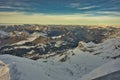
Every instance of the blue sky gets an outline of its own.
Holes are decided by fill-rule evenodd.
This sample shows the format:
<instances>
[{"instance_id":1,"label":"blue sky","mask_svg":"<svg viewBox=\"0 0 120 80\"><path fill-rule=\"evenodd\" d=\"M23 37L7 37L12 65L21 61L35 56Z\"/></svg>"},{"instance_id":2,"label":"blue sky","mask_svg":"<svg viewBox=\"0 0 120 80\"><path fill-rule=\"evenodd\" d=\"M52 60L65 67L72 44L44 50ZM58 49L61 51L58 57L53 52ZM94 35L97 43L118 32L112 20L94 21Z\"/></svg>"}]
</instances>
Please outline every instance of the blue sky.
<instances>
[{"instance_id":1,"label":"blue sky","mask_svg":"<svg viewBox=\"0 0 120 80\"><path fill-rule=\"evenodd\" d=\"M34 24L32 23L39 24L116 24L116 25L120 24L120 0L0 0L0 23L29 23ZM24 18L26 19L23 19Z\"/></svg>"}]
</instances>

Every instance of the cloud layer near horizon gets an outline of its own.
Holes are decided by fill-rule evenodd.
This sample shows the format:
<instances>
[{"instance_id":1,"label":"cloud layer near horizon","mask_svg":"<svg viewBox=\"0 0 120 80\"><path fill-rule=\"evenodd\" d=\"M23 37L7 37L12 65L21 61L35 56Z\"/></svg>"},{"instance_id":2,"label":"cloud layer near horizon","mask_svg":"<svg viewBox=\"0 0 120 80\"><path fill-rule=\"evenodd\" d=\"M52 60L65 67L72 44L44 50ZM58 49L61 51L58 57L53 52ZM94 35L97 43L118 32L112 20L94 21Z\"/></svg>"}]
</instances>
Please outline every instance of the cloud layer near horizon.
<instances>
[{"instance_id":1,"label":"cloud layer near horizon","mask_svg":"<svg viewBox=\"0 0 120 80\"><path fill-rule=\"evenodd\" d=\"M97 24L120 25L120 1L118 0L0 0L0 23L19 23L24 24L22 23L29 24L77 24Z\"/></svg>"},{"instance_id":2,"label":"cloud layer near horizon","mask_svg":"<svg viewBox=\"0 0 120 80\"><path fill-rule=\"evenodd\" d=\"M92 25L99 24L104 24L108 25L106 24L113 25L119 25L120 18L119 17L107 16L96 16L98 17L94 16L91 16L87 14L80 14L64 15L56 15L40 14L31 14L27 15L27 14L23 12L19 13L21 12L8 12L10 13L6 12L0 12L0 15L2 15L0 19L1 19L1 23L13 23L24 24L28 23L26 24L65 24L78 25L82 24L82 25L86 24L84 25L90 25L88 24Z\"/></svg>"}]
</instances>

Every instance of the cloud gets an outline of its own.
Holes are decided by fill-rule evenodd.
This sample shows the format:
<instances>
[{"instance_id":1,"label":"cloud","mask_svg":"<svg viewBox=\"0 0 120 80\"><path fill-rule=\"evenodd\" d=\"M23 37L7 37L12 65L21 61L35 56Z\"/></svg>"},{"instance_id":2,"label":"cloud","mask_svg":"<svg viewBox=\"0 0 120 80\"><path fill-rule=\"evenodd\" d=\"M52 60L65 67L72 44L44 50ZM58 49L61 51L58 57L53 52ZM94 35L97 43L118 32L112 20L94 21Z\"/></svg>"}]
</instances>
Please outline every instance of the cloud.
<instances>
[{"instance_id":1,"label":"cloud","mask_svg":"<svg viewBox=\"0 0 120 80\"><path fill-rule=\"evenodd\" d=\"M120 11L120 5L117 3L120 3L120 1L118 0L57 0L59 1L55 0L0 0L0 12L4 11L8 12L6 11L13 11L26 12L41 13L56 14L62 14L77 13L87 13L89 11L94 11L92 12L101 11ZM95 14L93 13L93 15L97 15Z\"/></svg>"},{"instance_id":2,"label":"cloud","mask_svg":"<svg viewBox=\"0 0 120 80\"><path fill-rule=\"evenodd\" d=\"M40 24L120 24L120 5L117 3L120 3L120 1L118 0L97 0L99 1L91 0L59 0L61 1L53 0L33 0L10 0L4 1L6 0L0 0L0 23L19 23Z\"/></svg>"},{"instance_id":3,"label":"cloud","mask_svg":"<svg viewBox=\"0 0 120 80\"><path fill-rule=\"evenodd\" d=\"M86 7L82 7L76 8L80 10L84 10L96 8L99 6L87 6Z\"/></svg>"},{"instance_id":4,"label":"cloud","mask_svg":"<svg viewBox=\"0 0 120 80\"><path fill-rule=\"evenodd\" d=\"M0 6L0 12L4 11L8 12L6 11L25 11L23 12L27 11L25 12L30 11L31 11L31 12L35 10L37 8L34 7L32 2L31 1L27 2L24 0L18 1L20 0L11 0L3 1L1 0L0 3L1 1Z\"/></svg>"},{"instance_id":5,"label":"cloud","mask_svg":"<svg viewBox=\"0 0 120 80\"><path fill-rule=\"evenodd\" d=\"M27 9L22 7L17 7L7 6L0 6L0 9Z\"/></svg>"},{"instance_id":6,"label":"cloud","mask_svg":"<svg viewBox=\"0 0 120 80\"><path fill-rule=\"evenodd\" d=\"M27 15L27 13L21 12L0 12L0 19L1 19L0 23L10 23L25 24L64 24L79 25L92 25L103 24L107 25L105 24L114 25L120 25L120 19L119 17L109 16L87 16L90 14L86 15L88 14L75 14L59 15L51 15L40 13L42 14L35 14ZM5 16L8 15L10 16Z\"/></svg>"},{"instance_id":7,"label":"cloud","mask_svg":"<svg viewBox=\"0 0 120 80\"><path fill-rule=\"evenodd\" d=\"M26 13L24 12L0 12L0 17L5 17L6 15L6 17L10 16L23 15Z\"/></svg>"},{"instance_id":8,"label":"cloud","mask_svg":"<svg viewBox=\"0 0 120 80\"><path fill-rule=\"evenodd\" d=\"M109 15L116 16L120 16L120 11L100 11L96 12L97 14L104 15Z\"/></svg>"},{"instance_id":9,"label":"cloud","mask_svg":"<svg viewBox=\"0 0 120 80\"><path fill-rule=\"evenodd\" d=\"M0 6L0 8L13 8L10 6Z\"/></svg>"},{"instance_id":10,"label":"cloud","mask_svg":"<svg viewBox=\"0 0 120 80\"><path fill-rule=\"evenodd\" d=\"M67 7L73 8L76 8L80 6L80 3L69 3L71 4Z\"/></svg>"}]
</instances>

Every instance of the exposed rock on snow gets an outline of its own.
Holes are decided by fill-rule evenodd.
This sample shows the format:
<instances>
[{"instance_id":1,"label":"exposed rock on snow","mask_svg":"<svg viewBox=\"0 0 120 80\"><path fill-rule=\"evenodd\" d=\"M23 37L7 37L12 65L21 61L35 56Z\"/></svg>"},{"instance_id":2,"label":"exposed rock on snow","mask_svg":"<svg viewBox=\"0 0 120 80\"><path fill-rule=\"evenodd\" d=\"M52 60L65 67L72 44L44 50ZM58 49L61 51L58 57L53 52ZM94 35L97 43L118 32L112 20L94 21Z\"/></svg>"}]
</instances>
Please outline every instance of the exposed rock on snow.
<instances>
[{"instance_id":1,"label":"exposed rock on snow","mask_svg":"<svg viewBox=\"0 0 120 80\"><path fill-rule=\"evenodd\" d=\"M9 68L7 64L3 63L4 62L0 61L0 80L10 80Z\"/></svg>"},{"instance_id":2,"label":"exposed rock on snow","mask_svg":"<svg viewBox=\"0 0 120 80\"><path fill-rule=\"evenodd\" d=\"M93 51L94 47L96 47L96 44L92 42L84 43L86 42L80 41L78 44L78 48L83 51L86 52L90 52L90 53L94 51L94 49Z\"/></svg>"}]
</instances>

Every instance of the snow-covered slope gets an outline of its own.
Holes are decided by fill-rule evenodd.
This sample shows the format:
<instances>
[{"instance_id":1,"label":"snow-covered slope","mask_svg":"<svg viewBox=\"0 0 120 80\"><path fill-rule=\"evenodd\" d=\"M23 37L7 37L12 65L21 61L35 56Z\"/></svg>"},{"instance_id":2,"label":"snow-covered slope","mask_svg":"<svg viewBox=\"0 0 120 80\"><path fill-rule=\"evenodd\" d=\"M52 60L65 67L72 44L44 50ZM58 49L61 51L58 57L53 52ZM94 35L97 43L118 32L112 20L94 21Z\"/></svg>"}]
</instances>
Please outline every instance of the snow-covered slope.
<instances>
[{"instance_id":1,"label":"snow-covered slope","mask_svg":"<svg viewBox=\"0 0 120 80\"><path fill-rule=\"evenodd\" d=\"M102 43L97 45L97 47L93 49L95 49L94 55L95 54L99 53L98 54L98 56L100 56L106 58L119 58L120 56L120 38L111 38L113 39L108 39Z\"/></svg>"},{"instance_id":2,"label":"snow-covered slope","mask_svg":"<svg viewBox=\"0 0 120 80\"><path fill-rule=\"evenodd\" d=\"M92 72L80 79L78 80L119 80L120 78L120 59L115 59L117 60L114 60L105 64L102 66L92 71ZM115 73L116 71L117 73L118 74ZM113 75L110 75L111 74ZM114 75L115 74L117 75Z\"/></svg>"},{"instance_id":3,"label":"snow-covered slope","mask_svg":"<svg viewBox=\"0 0 120 80\"><path fill-rule=\"evenodd\" d=\"M86 74L88 73L99 66L105 63L106 61L107 63L107 60L103 60L103 59L96 56L90 55L92 54L84 53L78 49L76 47L76 49L72 51L76 54L70 58L65 62L60 62L56 60L50 59L41 59L37 61L30 60L25 58L21 58L9 55L2 55L0 56L0 60L1 60L9 64L10 65L10 69L11 79L14 80L76 80L80 77L81 77Z\"/></svg>"},{"instance_id":4,"label":"snow-covered slope","mask_svg":"<svg viewBox=\"0 0 120 80\"><path fill-rule=\"evenodd\" d=\"M116 37L118 38L110 38L102 42L103 43L96 44L90 43L92 42L88 43L80 42L78 46L81 50L85 52L89 52L91 54L96 55L100 57L107 58L114 58L112 59L120 58L120 37Z\"/></svg>"}]
</instances>

